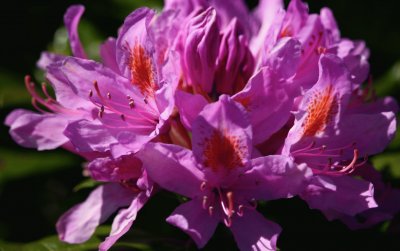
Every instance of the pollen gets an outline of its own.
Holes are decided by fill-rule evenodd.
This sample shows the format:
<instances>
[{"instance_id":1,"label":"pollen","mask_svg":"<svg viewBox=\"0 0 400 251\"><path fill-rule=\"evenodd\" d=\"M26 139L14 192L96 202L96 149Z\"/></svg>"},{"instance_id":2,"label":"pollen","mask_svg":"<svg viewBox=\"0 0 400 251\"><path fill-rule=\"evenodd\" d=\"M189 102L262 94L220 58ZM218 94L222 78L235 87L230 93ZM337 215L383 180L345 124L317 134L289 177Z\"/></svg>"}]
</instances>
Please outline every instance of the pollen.
<instances>
[{"instance_id":1,"label":"pollen","mask_svg":"<svg viewBox=\"0 0 400 251\"><path fill-rule=\"evenodd\" d=\"M318 133L322 132L326 127L336 113L338 104L337 103L337 99L334 93L334 90L331 84L324 91L316 93L307 108L307 116L303 124L303 137L314 136Z\"/></svg>"},{"instance_id":2,"label":"pollen","mask_svg":"<svg viewBox=\"0 0 400 251\"><path fill-rule=\"evenodd\" d=\"M128 66L130 71L131 83L139 89L144 96L149 97L153 96L156 89L154 74L153 69L152 61L150 57L146 51L141 45L136 43L134 47L129 50Z\"/></svg>"},{"instance_id":3,"label":"pollen","mask_svg":"<svg viewBox=\"0 0 400 251\"><path fill-rule=\"evenodd\" d=\"M209 139L205 141L204 156L204 165L210 168L215 172L223 168L229 170L231 170L237 167L244 167L243 160L244 152L240 145L240 141L238 137L228 135L225 133L215 130Z\"/></svg>"}]
</instances>

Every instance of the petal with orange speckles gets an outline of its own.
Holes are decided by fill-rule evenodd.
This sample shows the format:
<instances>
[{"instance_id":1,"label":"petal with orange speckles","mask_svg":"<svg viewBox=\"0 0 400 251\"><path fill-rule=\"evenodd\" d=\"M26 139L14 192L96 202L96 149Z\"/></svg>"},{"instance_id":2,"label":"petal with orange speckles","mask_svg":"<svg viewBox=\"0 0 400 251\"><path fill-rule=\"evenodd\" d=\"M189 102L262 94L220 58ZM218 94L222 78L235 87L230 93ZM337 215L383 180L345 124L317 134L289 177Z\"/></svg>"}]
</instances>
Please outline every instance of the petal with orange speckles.
<instances>
[{"instance_id":1,"label":"petal with orange speckles","mask_svg":"<svg viewBox=\"0 0 400 251\"><path fill-rule=\"evenodd\" d=\"M194 156L196 157L197 161L214 172L223 172L232 170L238 168L245 168L251 155L252 145L251 141L252 137L252 132L248 117L243 107L224 94L217 103L210 104L205 107L194 122L192 127L193 133L192 143Z\"/></svg>"}]
</instances>

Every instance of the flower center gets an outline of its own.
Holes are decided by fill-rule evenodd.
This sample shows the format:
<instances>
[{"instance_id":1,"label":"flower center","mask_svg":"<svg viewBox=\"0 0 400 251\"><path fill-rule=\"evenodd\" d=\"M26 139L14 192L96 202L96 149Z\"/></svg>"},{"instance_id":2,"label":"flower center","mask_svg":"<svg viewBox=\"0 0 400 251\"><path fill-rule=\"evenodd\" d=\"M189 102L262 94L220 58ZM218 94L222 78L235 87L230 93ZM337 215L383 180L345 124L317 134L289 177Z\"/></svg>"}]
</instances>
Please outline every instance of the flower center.
<instances>
[{"instance_id":1,"label":"flower center","mask_svg":"<svg viewBox=\"0 0 400 251\"><path fill-rule=\"evenodd\" d=\"M208 187L208 183L203 182L200 187L200 191L209 191L208 195L203 196L202 205L203 209L208 210L209 215L213 215L215 208L220 207L223 213L224 224L229 228L232 224L232 218L235 214L241 218L244 214L244 209L256 209L257 203L255 199L247 200L238 200L234 194L234 192L228 189L223 189L219 187Z\"/></svg>"},{"instance_id":2,"label":"flower center","mask_svg":"<svg viewBox=\"0 0 400 251\"><path fill-rule=\"evenodd\" d=\"M155 80L154 75L152 61L150 57L144 48L140 44L136 43L133 48L129 49L128 66L130 70L131 83L138 88L145 97L153 97L154 93L157 88L155 84Z\"/></svg>"},{"instance_id":3,"label":"flower center","mask_svg":"<svg viewBox=\"0 0 400 251\"><path fill-rule=\"evenodd\" d=\"M228 135L217 130L214 131L210 138L206 140L205 144L204 157L204 165L210 168L215 172L223 168L231 170L237 167L244 167L243 158L244 154L241 148L240 143L240 139L237 137Z\"/></svg>"},{"instance_id":4,"label":"flower center","mask_svg":"<svg viewBox=\"0 0 400 251\"><path fill-rule=\"evenodd\" d=\"M321 132L325 129L326 125L330 122L333 116L337 113L337 109L338 105L336 96L334 94L334 90L331 84L324 91L315 93L314 97L309 104L307 108L307 116L303 124L303 137L315 136L316 134Z\"/></svg>"}]
</instances>

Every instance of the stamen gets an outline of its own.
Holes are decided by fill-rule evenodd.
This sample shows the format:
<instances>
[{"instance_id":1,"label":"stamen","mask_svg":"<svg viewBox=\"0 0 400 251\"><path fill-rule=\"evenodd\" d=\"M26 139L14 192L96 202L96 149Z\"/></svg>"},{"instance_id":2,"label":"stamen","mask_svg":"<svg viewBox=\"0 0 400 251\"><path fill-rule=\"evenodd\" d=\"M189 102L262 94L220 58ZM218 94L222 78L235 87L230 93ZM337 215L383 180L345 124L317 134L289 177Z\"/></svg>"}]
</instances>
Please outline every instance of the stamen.
<instances>
[{"instance_id":1,"label":"stamen","mask_svg":"<svg viewBox=\"0 0 400 251\"><path fill-rule=\"evenodd\" d=\"M129 106L132 110L135 106L135 104L133 99L132 98L129 102Z\"/></svg>"},{"instance_id":2,"label":"stamen","mask_svg":"<svg viewBox=\"0 0 400 251\"><path fill-rule=\"evenodd\" d=\"M206 209L209 201L208 202L208 197L206 196L203 197L202 205L203 209Z\"/></svg>"},{"instance_id":3,"label":"stamen","mask_svg":"<svg viewBox=\"0 0 400 251\"><path fill-rule=\"evenodd\" d=\"M208 212L210 216L212 216L214 211L214 207L213 206L209 206L208 208Z\"/></svg>"},{"instance_id":4,"label":"stamen","mask_svg":"<svg viewBox=\"0 0 400 251\"><path fill-rule=\"evenodd\" d=\"M207 187L207 183L205 181L201 183L200 188L201 191L205 191Z\"/></svg>"},{"instance_id":5,"label":"stamen","mask_svg":"<svg viewBox=\"0 0 400 251\"><path fill-rule=\"evenodd\" d=\"M229 191L229 193L228 191L226 195L228 202L228 217L231 217L232 216L234 212L233 207L234 209L234 202L233 204L234 199L233 196L233 192Z\"/></svg>"},{"instance_id":6,"label":"stamen","mask_svg":"<svg viewBox=\"0 0 400 251\"><path fill-rule=\"evenodd\" d=\"M224 223L228 228L231 227L232 223L232 221L231 217L224 217Z\"/></svg>"},{"instance_id":7,"label":"stamen","mask_svg":"<svg viewBox=\"0 0 400 251\"><path fill-rule=\"evenodd\" d=\"M104 109L105 109L103 104L99 110L98 115L101 119L103 117Z\"/></svg>"},{"instance_id":8,"label":"stamen","mask_svg":"<svg viewBox=\"0 0 400 251\"><path fill-rule=\"evenodd\" d=\"M43 113L50 113L40 108L37 103L35 98L33 96L31 99L32 106L37 110Z\"/></svg>"},{"instance_id":9,"label":"stamen","mask_svg":"<svg viewBox=\"0 0 400 251\"><path fill-rule=\"evenodd\" d=\"M238 206L237 214L240 218L241 217L244 215L244 205L242 204Z\"/></svg>"}]
</instances>

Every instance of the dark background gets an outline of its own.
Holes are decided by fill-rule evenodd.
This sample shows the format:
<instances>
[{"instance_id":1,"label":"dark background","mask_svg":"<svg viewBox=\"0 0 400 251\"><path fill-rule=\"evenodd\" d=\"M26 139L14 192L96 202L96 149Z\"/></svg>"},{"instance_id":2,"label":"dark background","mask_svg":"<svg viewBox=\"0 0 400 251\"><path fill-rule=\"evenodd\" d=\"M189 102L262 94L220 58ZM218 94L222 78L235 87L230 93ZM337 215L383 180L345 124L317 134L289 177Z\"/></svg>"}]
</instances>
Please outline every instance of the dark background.
<instances>
[{"instance_id":1,"label":"dark background","mask_svg":"<svg viewBox=\"0 0 400 251\"><path fill-rule=\"evenodd\" d=\"M11 140L5 126L0 125L0 250L68 250L53 238L49 242L56 246L52 249L44 249L38 240L55 234L54 226L57 219L63 212L86 197L90 189L79 189L75 186L83 181L81 165L82 159L60 150L45 152L38 152L20 147ZM88 53L95 57L97 44L108 36L115 36L117 28L122 24L124 16L130 13L136 5L157 5L161 1L147 0L67 1L24 0L3 2L0 13L0 122L13 108L20 107L31 109L29 96L24 88L23 78L25 74L31 74L40 80L41 74L34 68L41 51L51 49L61 52L68 51L62 27L62 18L67 7L74 3L82 3L87 7L80 30L84 44L92 49ZM378 95L393 95L400 101L400 36L399 19L400 1L352 0L308 0L311 11L316 13L322 6L329 6L333 11L340 27L343 37L365 40L371 51L371 71ZM366 230L351 231L338 221L328 222L317 210L310 210L306 204L299 199L275 201L258 207L266 216L281 225L283 230L277 245L283 250L400 250L400 221L398 215L392 223L387 222ZM152 200L140 214L134 229L120 243L126 242L125 246L114 250L130 250L134 248L144 250L195 250L194 246L187 236L164 222L165 217L178 205L179 200L172 195L162 192ZM381 157L373 158L374 164L383 171L385 179L395 187L400 187L399 141L395 140L388 150ZM229 231L221 225L205 250L235 250L235 244ZM96 238L87 248L94 248L98 242ZM249 6L255 6L258 1L248 1ZM18 243L29 243L38 245L24 246Z\"/></svg>"}]
</instances>

